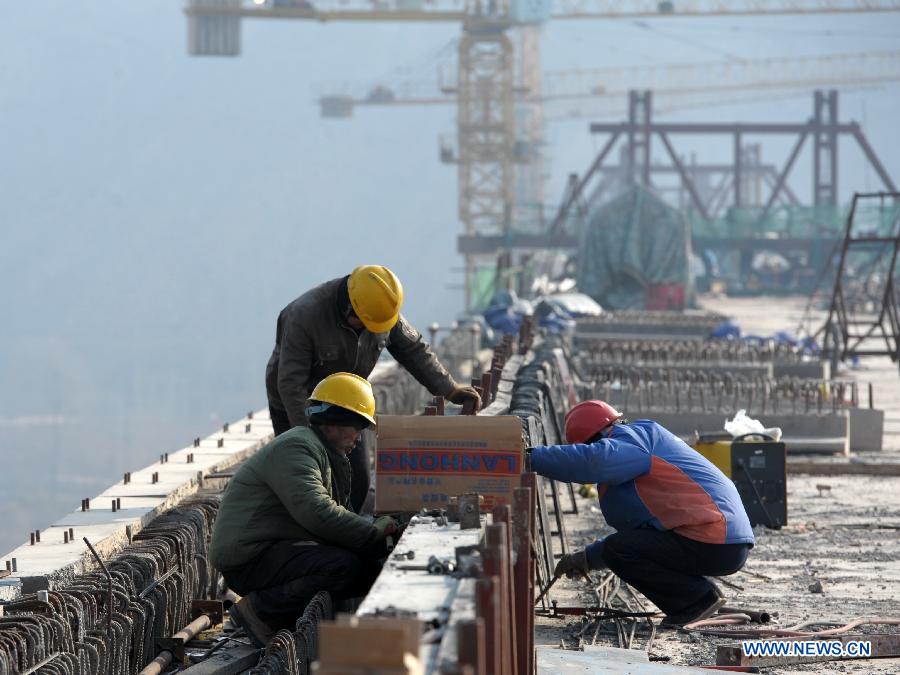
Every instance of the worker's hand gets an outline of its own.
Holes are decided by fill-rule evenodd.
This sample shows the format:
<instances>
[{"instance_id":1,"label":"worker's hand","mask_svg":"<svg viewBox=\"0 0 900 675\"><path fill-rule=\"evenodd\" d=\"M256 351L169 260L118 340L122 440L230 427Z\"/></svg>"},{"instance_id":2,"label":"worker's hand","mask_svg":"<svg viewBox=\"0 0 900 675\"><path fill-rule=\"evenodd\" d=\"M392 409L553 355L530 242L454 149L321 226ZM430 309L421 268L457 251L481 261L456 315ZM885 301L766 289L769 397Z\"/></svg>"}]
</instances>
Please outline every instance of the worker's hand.
<instances>
[{"instance_id":1,"label":"worker's hand","mask_svg":"<svg viewBox=\"0 0 900 675\"><path fill-rule=\"evenodd\" d=\"M589 568L585 549L575 552L563 555L557 564L553 575L557 577L565 576L571 579L577 576L588 576Z\"/></svg>"},{"instance_id":2,"label":"worker's hand","mask_svg":"<svg viewBox=\"0 0 900 675\"><path fill-rule=\"evenodd\" d=\"M386 537L395 533L399 530L399 524L391 516L382 516L373 522L373 524L377 532L376 541L383 541Z\"/></svg>"},{"instance_id":3,"label":"worker's hand","mask_svg":"<svg viewBox=\"0 0 900 675\"><path fill-rule=\"evenodd\" d=\"M474 410L477 412L481 407L481 398L477 391L471 386L456 385L446 397L451 402L455 404L462 405L468 400L471 399L475 401L475 405Z\"/></svg>"}]
</instances>

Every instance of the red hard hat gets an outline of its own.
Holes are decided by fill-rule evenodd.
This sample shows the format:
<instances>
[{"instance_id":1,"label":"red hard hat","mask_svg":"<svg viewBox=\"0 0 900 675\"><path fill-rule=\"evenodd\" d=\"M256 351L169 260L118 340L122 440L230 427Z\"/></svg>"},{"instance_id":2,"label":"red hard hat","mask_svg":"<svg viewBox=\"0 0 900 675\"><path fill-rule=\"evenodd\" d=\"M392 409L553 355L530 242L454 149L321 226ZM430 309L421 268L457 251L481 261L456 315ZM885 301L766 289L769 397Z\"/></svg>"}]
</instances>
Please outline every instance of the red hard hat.
<instances>
[{"instance_id":1,"label":"red hard hat","mask_svg":"<svg viewBox=\"0 0 900 675\"><path fill-rule=\"evenodd\" d=\"M606 402L599 400L590 400L579 403L568 412L565 417L565 433L568 443L585 443L604 430L623 415Z\"/></svg>"}]
</instances>

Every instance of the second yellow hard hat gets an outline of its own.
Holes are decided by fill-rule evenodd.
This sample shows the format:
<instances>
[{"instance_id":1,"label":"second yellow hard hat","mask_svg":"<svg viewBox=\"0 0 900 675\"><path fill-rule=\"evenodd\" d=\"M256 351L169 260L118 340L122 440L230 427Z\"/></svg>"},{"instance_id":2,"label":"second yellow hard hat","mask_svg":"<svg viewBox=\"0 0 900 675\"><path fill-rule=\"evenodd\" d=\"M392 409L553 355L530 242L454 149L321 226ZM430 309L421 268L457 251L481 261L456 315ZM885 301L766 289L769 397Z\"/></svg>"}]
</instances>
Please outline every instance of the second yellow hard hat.
<instances>
[{"instance_id":1,"label":"second yellow hard hat","mask_svg":"<svg viewBox=\"0 0 900 675\"><path fill-rule=\"evenodd\" d=\"M319 382L309 396L310 400L337 406L357 414L364 418L370 423L375 424L376 405L372 387L368 380L356 374L344 372L338 372L328 376Z\"/></svg>"},{"instance_id":2,"label":"second yellow hard hat","mask_svg":"<svg viewBox=\"0 0 900 675\"><path fill-rule=\"evenodd\" d=\"M348 281L348 290L350 302L355 313L369 331L373 333L382 333L390 331L397 322L403 302L403 287L396 275L386 267L374 265L362 265L353 270Z\"/></svg>"}]
</instances>

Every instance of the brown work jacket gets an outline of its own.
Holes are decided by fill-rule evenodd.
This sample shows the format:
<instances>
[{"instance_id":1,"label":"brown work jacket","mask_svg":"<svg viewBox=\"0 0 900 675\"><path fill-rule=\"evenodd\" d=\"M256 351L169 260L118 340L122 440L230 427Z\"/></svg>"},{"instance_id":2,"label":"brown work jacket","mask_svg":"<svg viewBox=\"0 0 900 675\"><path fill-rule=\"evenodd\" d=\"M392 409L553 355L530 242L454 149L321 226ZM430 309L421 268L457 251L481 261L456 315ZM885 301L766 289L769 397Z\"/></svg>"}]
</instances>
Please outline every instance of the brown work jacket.
<instances>
[{"instance_id":1,"label":"brown work jacket","mask_svg":"<svg viewBox=\"0 0 900 675\"><path fill-rule=\"evenodd\" d=\"M339 278L324 283L308 291L286 306L279 314L276 331L276 343L266 369L266 385L269 405L286 411L292 426L306 425L305 410L309 394L319 381L335 372L350 372L368 378L384 348L434 396L446 396L457 385L419 333L402 315L390 332L374 334L364 329L359 335L343 321L339 306L339 291L345 278Z\"/></svg>"}]
</instances>

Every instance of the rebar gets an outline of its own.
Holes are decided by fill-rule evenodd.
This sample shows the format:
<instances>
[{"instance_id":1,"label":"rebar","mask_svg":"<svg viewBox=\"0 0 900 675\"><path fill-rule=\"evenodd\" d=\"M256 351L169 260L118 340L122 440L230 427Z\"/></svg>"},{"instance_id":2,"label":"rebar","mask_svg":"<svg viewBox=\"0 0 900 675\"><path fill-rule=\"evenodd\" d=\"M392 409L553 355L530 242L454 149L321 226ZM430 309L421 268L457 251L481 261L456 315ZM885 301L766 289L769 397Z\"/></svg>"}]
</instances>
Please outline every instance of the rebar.
<instances>
[{"instance_id":1,"label":"rebar","mask_svg":"<svg viewBox=\"0 0 900 675\"><path fill-rule=\"evenodd\" d=\"M250 671L250 675L309 675L312 663L318 658L318 625L323 620L333 618L333 605L330 595L322 590L312 598L301 616L296 622L294 631L282 630L277 633L267 646L264 655L256 666Z\"/></svg>"},{"instance_id":2,"label":"rebar","mask_svg":"<svg viewBox=\"0 0 900 675\"><path fill-rule=\"evenodd\" d=\"M37 594L26 595L5 605L5 616L0 617L0 674L23 672L55 673L61 675L87 675L97 673L135 674L155 657L154 641L155 635L170 635L190 621L191 599L208 598L211 584L203 582L216 576L206 557L208 539L218 506L217 498L203 498L189 501L163 514L147 525L122 552L109 561L102 560L92 545L86 542L100 569L76 577L64 587L47 592L46 601L40 601Z\"/></svg>"}]
</instances>

